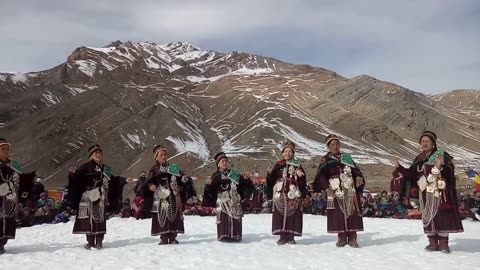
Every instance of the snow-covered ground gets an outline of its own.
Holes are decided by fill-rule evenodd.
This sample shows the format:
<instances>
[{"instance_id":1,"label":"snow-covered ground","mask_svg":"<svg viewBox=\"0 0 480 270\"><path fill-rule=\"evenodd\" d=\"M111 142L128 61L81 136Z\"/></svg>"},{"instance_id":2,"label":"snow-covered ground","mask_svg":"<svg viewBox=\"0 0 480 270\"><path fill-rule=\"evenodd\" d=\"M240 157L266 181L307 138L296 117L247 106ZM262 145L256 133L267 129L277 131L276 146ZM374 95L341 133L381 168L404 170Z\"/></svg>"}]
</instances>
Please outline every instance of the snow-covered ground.
<instances>
[{"instance_id":1,"label":"snow-covered ground","mask_svg":"<svg viewBox=\"0 0 480 270\"><path fill-rule=\"evenodd\" d=\"M448 255L439 252L427 253L423 249L427 242L422 230L421 222L416 220L374 219L364 219L366 231L359 234L360 249L335 247L336 235L326 234L326 217L320 216L304 215L304 236L297 238L297 245L276 246L277 237L270 234L271 215L247 215L243 221L243 241L239 243L221 243L216 241L216 232L215 217L205 217L189 216L185 217L186 234L179 236L180 245L158 246L159 238L150 236L150 220L141 220L113 218L108 221L108 233L105 238L103 250L84 250L84 235L71 235L73 223L50 225L43 225L19 229L15 240L9 242L6 247L7 253L0 257L1 270L40 269L66 269L70 270L83 269L113 269L117 270L138 269L223 269L403 269L471 269L479 269L480 261L480 222L464 221L465 233L451 235L451 244L452 254Z\"/></svg>"}]
</instances>

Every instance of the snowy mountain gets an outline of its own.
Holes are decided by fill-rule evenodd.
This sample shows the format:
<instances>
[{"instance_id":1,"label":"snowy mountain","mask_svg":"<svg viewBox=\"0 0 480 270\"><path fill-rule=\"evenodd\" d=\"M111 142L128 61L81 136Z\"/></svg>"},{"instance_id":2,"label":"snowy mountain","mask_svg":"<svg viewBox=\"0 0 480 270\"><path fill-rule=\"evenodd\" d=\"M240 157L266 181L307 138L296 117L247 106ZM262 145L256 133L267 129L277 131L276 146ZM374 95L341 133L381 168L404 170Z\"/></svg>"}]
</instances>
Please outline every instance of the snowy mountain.
<instances>
[{"instance_id":1,"label":"snowy mountain","mask_svg":"<svg viewBox=\"0 0 480 270\"><path fill-rule=\"evenodd\" d=\"M231 156L234 166L242 170L258 170L262 172L279 157L280 144L287 138L298 144L297 155L307 163L307 173L312 175L319 159L326 151L323 141L327 134L336 133L342 138L343 146L365 170L368 179L385 180L391 170L387 159L398 158L407 164L417 152L417 136L425 129L434 130L439 136L441 145L454 156L458 167L476 167L480 161L480 121L477 115L467 113L440 96L428 96L365 75L349 79L322 68L290 64L270 58L239 52L222 53L203 50L191 44L179 42L161 45L150 42L124 42L116 41L103 48L82 47L75 49L65 62L49 70L25 74L0 74L0 131L14 144L14 155L30 169L37 169L39 174L46 177L48 186L65 184L68 167L85 162L87 145L97 142L105 148L106 160L113 165L114 173L134 176L153 165L151 150L155 143L164 143L170 150L170 155L187 173L205 175L213 170L212 159L215 152L222 150Z\"/></svg>"}]
</instances>

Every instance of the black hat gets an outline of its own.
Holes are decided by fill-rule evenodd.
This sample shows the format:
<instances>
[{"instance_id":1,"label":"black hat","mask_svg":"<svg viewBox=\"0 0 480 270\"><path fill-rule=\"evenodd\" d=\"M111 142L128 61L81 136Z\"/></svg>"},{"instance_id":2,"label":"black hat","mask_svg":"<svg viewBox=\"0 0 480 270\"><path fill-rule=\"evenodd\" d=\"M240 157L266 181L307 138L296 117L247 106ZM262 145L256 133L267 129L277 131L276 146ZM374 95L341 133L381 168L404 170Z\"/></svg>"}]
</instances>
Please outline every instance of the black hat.
<instances>
[{"instance_id":1,"label":"black hat","mask_svg":"<svg viewBox=\"0 0 480 270\"><path fill-rule=\"evenodd\" d=\"M5 145L6 145L10 146L9 142L4 138L0 138L0 146Z\"/></svg>"},{"instance_id":2,"label":"black hat","mask_svg":"<svg viewBox=\"0 0 480 270\"><path fill-rule=\"evenodd\" d=\"M325 140L326 145L329 146L330 142L334 141L332 140L337 140L339 143L339 137L338 139L337 135L333 134L331 134L327 136Z\"/></svg>"},{"instance_id":3,"label":"black hat","mask_svg":"<svg viewBox=\"0 0 480 270\"><path fill-rule=\"evenodd\" d=\"M287 141L283 144L282 149L282 154L286 148L290 148L295 154L295 145L294 143L290 141Z\"/></svg>"},{"instance_id":4,"label":"black hat","mask_svg":"<svg viewBox=\"0 0 480 270\"><path fill-rule=\"evenodd\" d=\"M215 157L215 161L218 166L218 164L223 158L224 158L228 160L228 159L225 153L224 152L220 152L216 154Z\"/></svg>"},{"instance_id":5,"label":"black hat","mask_svg":"<svg viewBox=\"0 0 480 270\"><path fill-rule=\"evenodd\" d=\"M89 151L89 156L90 158L93 154L94 153L97 151L99 151L103 153L102 149L101 148L98 144L96 144L94 145L90 147L89 146L88 153Z\"/></svg>"},{"instance_id":6,"label":"black hat","mask_svg":"<svg viewBox=\"0 0 480 270\"><path fill-rule=\"evenodd\" d=\"M156 145L153 149L154 158L155 160L157 156L160 151L165 151L165 152L168 156L168 152L166 148L162 145Z\"/></svg>"},{"instance_id":7,"label":"black hat","mask_svg":"<svg viewBox=\"0 0 480 270\"><path fill-rule=\"evenodd\" d=\"M423 131L419 139L419 143L420 143L422 138L425 136L429 137L432 141L435 145L436 144L437 136L434 132L430 131Z\"/></svg>"}]
</instances>

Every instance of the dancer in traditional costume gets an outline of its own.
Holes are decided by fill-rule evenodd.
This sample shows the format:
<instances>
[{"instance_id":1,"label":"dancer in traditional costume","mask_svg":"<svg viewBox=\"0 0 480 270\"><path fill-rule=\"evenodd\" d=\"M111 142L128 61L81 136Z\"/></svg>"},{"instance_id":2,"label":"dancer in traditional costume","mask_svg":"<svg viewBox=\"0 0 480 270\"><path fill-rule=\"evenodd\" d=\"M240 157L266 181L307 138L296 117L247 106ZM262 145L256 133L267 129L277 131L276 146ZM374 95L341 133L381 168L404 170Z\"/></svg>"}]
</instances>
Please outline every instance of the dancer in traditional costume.
<instances>
[{"instance_id":1,"label":"dancer in traditional costume","mask_svg":"<svg viewBox=\"0 0 480 270\"><path fill-rule=\"evenodd\" d=\"M336 135L332 134L326 137L326 145L329 151L326 155L322 157L313 185L314 191L319 192L324 189L327 193L327 233L337 233L338 237L336 247L343 247L347 244L354 248L358 248L357 235L357 231L363 231L363 224L360 197L362 194L365 183L364 178L360 170L356 165L350 155L340 151L340 143L339 139Z\"/></svg>"},{"instance_id":2,"label":"dancer in traditional costume","mask_svg":"<svg viewBox=\"0 0 480 270\"><path fill-rule=\"evenodd\" d=\"M87 243L84 249L90 249L93 247L99 249L103 248L103 240L106 233L106 212L119 208L118 202L121 201L122 190L125 183L133 184L136 179L113 176L111 167L103 163L103 151L99 145L93 145L88 150L90 161L84 164L77 169L71 168L69 176L69 183L68 187L69 195L69 204L77 213L73 229L73 234L86 234Z\"/></svg>"},{"instance_id":3,"label":"dancer in traditional costume","mask_svg":"<svg viewBox=\"0 0 480 270\"><path fill-rule=\"evenodd\" d=\"M278 245L291 244L295 244L294 236L302 236L303 224L302 199L306 197L306 176L304 170L297 159L294 158L295 154L295 144L291 142L286 142L282 148L282 155L283 159L277 162L267 176L268 193L273 203L272 226L272 235L280 235L280 239L277 242Z\"/></svg>"},{"instance_id":4,"label":"dancer in traditional costume","mask_svg":"<svg viewBox=\"0 0 480 270\"><path fill-rule=\"evenodd\" d=\"M170 164L167 162L168 156L168 151L163 145L156 145L153 150L153 156L155 160L155 164L150 170L147 180L147 190L145 193L145 201L153 203L145 206L151 210L152 214L152 219L151 236L160 236L159 245L174 244L180 243L176 240L177 234L184 234L183 207L186 197L183 193L185 192L185 185L188 179L178 168L175 164Z\"/></svg>"},{"instance_id":5,"label":"dancer in traditional costume","mask_svg":"<svg viewBox=\"0 0 480 270\"><path fill-rule=\"evenodd\" d=\"M5 253L4 247L9 239L14 239L15 237L17 225L16 220L18 211L18 207L21 202L25 206L27 200L31 199L32 192L35 176L35 172L26 174L22 173L21 166L15 161L9 160L10 152L10 143L5 139L0 137L0 255Z\"/></svg>"},{"instance_id":6,"label":"dancer in traditional costume","mask_svg":"<svg viewBox=\"0 0 480 270\"><path fill-rule=\"evenodd\" d=\"M457 199L456 184L456 180L451 156L443 150L437 148L437 137L435 133L430 131L424 131L421 135L419 141L422 152L414 160L411 166L407 169L400 165L396 159L391 162L399 172L409 179L417 182L419 189L419 199L424 231L430 241L424 250L428 251L440 251L444 253L450 253L450 249L448 243L449 237L449 233L458 233L463 232L463 228L459 214Z\"/></svg>"},{"instance_id":7,"label":"dancer in traditional costume","mask_svg":"<svg viewBox=\"0 0 480 270\"><path fill-rule=\"evenodd\" d=\"M239 242L242 238L242 220L243 214L241 204L243 191L247 187L251 185L251 181L243 178L237 171L228 169L228 159L225 153L221 152L215 155L215 161L218 169L212 174L211 178L206 181L202 203L203 207L216 207L217 225L217 240L225 242Z\"/></svg>"}]
</instances>

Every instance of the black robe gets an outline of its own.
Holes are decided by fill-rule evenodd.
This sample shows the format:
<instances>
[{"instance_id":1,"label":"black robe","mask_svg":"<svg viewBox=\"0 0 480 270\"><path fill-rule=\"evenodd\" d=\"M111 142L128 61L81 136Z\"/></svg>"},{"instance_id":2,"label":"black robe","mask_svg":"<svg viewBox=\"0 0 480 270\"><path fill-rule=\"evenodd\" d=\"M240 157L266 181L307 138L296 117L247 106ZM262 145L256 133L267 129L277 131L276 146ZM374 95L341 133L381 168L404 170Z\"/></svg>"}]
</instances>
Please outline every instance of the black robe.
<instances>
[{"instance_id":1,"label":"black robe","mask_svg":"<svg viewBox=\"0 0 480 270\"><path fill-rule=\"evenodd\" d=\"M0 180L0 184L8 194L0 197L0 240L9 239L13 239L15 238L17 223L16 224L19 203L26 206L27 201L31 201L33 185L35 176L35 172L25 174L11 166L11 161L3 162L0 161L0 171L1 175Z\"/></svg>"},{"instance_id":2,"label":"black robe","mask_svg":"<svg viewBox=\"0 0 480 270\"><path fill-rule=\"evenodd\" d=\"M363 193L365 182L357 187L357 182L356 178L360 177L364 179L360 169L353 163L354 167L351 170L355 191L355 195L353 199L355 209L351 215L347 217L342 211L339 205L339 202L335 196L334 201L334 209L327 208L327 232L332 233L339 233L363 231L363 224L360 199ZM323 157L319 166L313 185L314 191L319 192L322 190L326 190L330 188L329 180L333 178L339 178L340 173L344 171L346 165L342 164L339 160L330 153L329 153ZM342 185L342 181L340 179L340 185Z\"/></svg>"},{"instance_id":3,"label":"black robe","mask_svg":"<svg viewBox=\"0 0 480 270\"><path fill-rule=\"evenodd\" d=\"M144 204L146 208L152 210L152 220L151 235L155 236L159 235L184 233L183 210L183 204L186 202L185 187L187 181L183 182L182 179L185 175L181 172L176 178L177 188L172 182L172 174L169 173L161 166L157 164L151 168L148 177L144 194ZM154 205L155 200L154 193L148 189L152 185L156 186L157 191L162 187L168 190L170 193L168 197L158 201L158 207ZM162 203L168 203L168 207L163 208L161 207ZM163 165L166 169L169 165L168 163Z\"/></svg>"},{"instance_id":4,"label":"black robe","mask_svg":"<svg viewBox=\"0 0 480 270\"><path fill-rule=\"evenodd\" d=\"M306 196L307 189L306 184L306 177L304 169L300 166L299 169L303 171L304 174L301 178L291 174L287 174L287 178L283 180L283 171L287 166L286 160L280 160L274 166L271 173L267 175L267 183L268 189L267 193L270 199L273 199L272 210L272 234L277 235L288 234L292 234L296 236L301 236L303 231L303 216L302 201ZM280 204L286 200L286 206L281 209L277 208L275 198L273 198L274 194L274 186L278 183L283 183L283 187L281 192L282 196ZM294 185L300 192L300 196L293 199L289 199L286 197L290 189L290 185Z\"/></svg>"},{"instance_id":5,"label":"black robe","mask_svg":"<svg viewBox=\"0 0 480 270\"><path fill-rule=\"evenodd\" d=\"M454 165L452 161L452 158L446 151L443 155L444 164L441 173L441 177L446 181L446 188L441 193L441 200L436 214L432 220L428 224L424 224L424 231L426 234L447 233L456 233L463 232L463 227L459 213L456 186L456 179L454 171ZM429 158L435 153L437 149L434 149L430 155L421 154L416 157L411 166L407 169L401 166L397 170L405 176L408 180L416 183L423 176L427 177L431 172L434 166L434 165L428 163ZM424 202L426 201L426 189L422 192L420 191Z\"/></svg>"},{"instance_id":6,"label":"black robe","mask_svg":"<svg viewBox=\"0 0 480 270\"><path fill-rule=\"evenodd\" d=\"M147 180L146 176L141 176L138 180L134 188L133 189L134 191L136 196L144 197L144 193L146 189Z\"/></svg>"},{"instance_id":7,"label":"black robe","mask_svg":"<svg viewBox=\"0 0 480 270\"><path fill-rule=\"evenodd\" d=\"M252 183L251 181L240 176L239 183L238 185L234 183L225 176L229 174L230 170L228 170L224 173L217 171L211 175L212 183L208 185L205 185L204 193L202 202L202 206L207 207L217 207L216 211L217 213L217 239L221 241L222 240L227 239L240 241L242 238L242 218L243 214L240 202L246 198L244 196L248 194L247 191ZM227 209L224 209L219 202L219 196L222 197L227 194L230 202L231 208Z\"/></svg>"},{"instance_id":8,"label":"black robe","mask_svg":"<svg viewBox=\"0 0 480 270\"><path fill-rule=\"evenodd\" d=\"M73 173L69 174L68 194L69 206L73 209L77 211L77 215L73 230L74 234L106 234L106 221L107 213L112 213L120 208L119 202L121 201L123 187L126 182L126 178L116 176L104 177L105 165L97 165L96 161L91 160L81 166ZM87 191L90 192L97 189L102 197L91 204L94 210L98 210L103 206L103 215L94 219L90 212L86 213L81 213L82 211L80 206L82 198Z\"/></svg>"},{"instance_id":9,"label":"black robe","mask_svg":"<svg viewBox=\"0 0 480 270\"><path fill-rule=\"evenodd\" d=\"M258 212L263 209L263 205L265 194L265 190L264 190L266 186L262 184L257 184L259 185L254 185L254 189L252 197L252 209L254 212Z\"/></svg>"}]
</instances>

